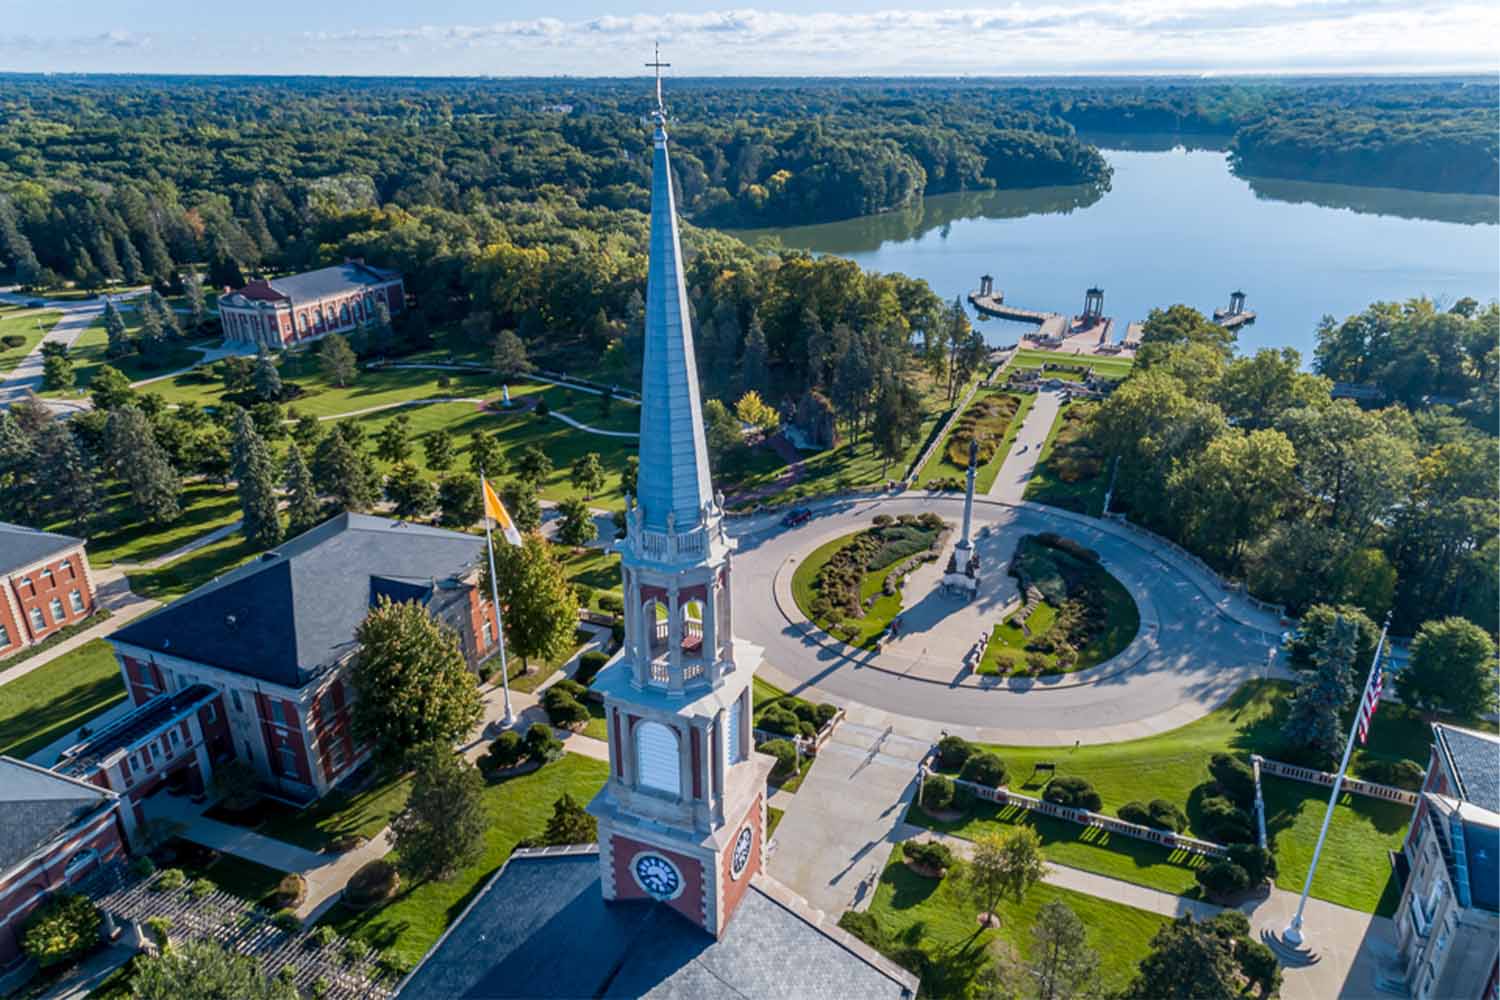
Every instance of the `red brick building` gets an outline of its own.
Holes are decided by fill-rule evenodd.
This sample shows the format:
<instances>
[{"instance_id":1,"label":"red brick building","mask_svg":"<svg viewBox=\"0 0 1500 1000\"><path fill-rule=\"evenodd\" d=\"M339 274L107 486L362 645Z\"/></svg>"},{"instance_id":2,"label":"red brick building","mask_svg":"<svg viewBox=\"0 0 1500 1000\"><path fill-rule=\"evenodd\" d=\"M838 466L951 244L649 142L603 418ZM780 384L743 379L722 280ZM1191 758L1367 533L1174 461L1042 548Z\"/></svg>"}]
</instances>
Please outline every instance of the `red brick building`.
<instances>
[{"instance_id":1,"label":"red brick building","mask_svg":"<svg viewBox=\"0 0 1500 1000\"><path fill-rule=\"evenodd\" d=\"M354 742L350 726L351 693L345 677L357 650L353 633L379 598L416 602L455 632L468 664L475 668L497 650L492 602L481 598L478 586L483 541L471 535L371 516L344 513L155 612L133 621L110 636L131 698L137 706L203 686L216 695L229 753L253 765L269 786L288 798L305 801L321 796L365 759L368 750ZM216 736L209 734L205 752L212 759Z\"/></svg>"},{"instance_id":2,"label":"red brick building","mask_svg":"<svg viewBox=\"0 0 1500 1000\"><path fill-rule=\"evenodd\" d=\"M217 302L226 342L275 350L334 332L349 332L377 316L377 303L382 301L393 317L404 307L404 287L400 272L371 266L358 259L338 265L283 278L258 279L237 290L226 289Z\"/></svg>"},{"instance_id":3,"label":"red brick building","mask_svg":"<svg viewBox=\"0 0 1500 1000\"><path fill-rule=\"evenodd\" d=\"M8 757L0 757L0 971L16 965L22 960L21 936L27 916L53 893L75 886L102 864L122 854L125 849L116 796L108 790Z\"/></svg>"},{"instance_id":4,"label":"red brick building","mask_svg":"<svg viewBox=\"0 0 1500 1000\"><path fill-rule=\"evenodd\" d=\"M60 629L87 618L95 609L95 592L83 540L0 521L0 659L43 640Z\"/></svg>"}]
</instances>

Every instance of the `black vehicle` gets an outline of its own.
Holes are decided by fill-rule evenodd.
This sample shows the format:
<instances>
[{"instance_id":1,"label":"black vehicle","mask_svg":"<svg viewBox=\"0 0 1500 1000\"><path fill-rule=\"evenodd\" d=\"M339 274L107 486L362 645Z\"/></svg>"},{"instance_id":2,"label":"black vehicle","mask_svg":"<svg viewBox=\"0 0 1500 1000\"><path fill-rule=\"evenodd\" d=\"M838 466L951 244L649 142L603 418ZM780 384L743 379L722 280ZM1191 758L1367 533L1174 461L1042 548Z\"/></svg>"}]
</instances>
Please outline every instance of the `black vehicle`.
<instances>
[{"instance_id":1,"label":"black vehicle","mask_svg":"<svg viewBox=\"0 0 1500 1000\"><path fill-rule=\"evenodd\" d=\"M800 507L792 510L785 514L782 520L783 527L795 527L805 523L811 518L812 514L811 509L804 507Z\"/></svg>"},{"instance_id":2,"label":"black vehicle","mask_svg":"<svg viewBox=\"0 0 1500 1000\"><path fill-rule=\"evenodd\" d=\"M47 302L45 300L36 299L30 300L25 304L29 308L43 308L47 306Z\"/></svg>"}]
</instances>

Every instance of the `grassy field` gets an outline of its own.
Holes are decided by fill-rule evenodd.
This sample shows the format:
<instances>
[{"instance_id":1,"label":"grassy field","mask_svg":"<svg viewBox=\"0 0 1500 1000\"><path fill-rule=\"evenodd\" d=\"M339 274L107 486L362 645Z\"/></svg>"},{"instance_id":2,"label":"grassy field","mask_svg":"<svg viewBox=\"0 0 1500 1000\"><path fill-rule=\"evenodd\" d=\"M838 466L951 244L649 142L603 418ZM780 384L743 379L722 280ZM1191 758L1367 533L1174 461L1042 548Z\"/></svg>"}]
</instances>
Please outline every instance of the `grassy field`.
<instances>
[{"instance_id":1,"label":"grassy field","mask_svg":"<svg viewBox=\"0 0 1500 1000\"><path fill-rule=\"evenodd\" d=\"M862 603L873 598L874 602L859 618L843 618L838 622L814 615L812 609L817 593L816 581L819 572L840 549L851 542L857 532L833 540L815 549L794 570L791 586L795 602L803 614L826 630L860 648L870 647L903 608L902 594L884 594L883 587L885 573L906 557L901 557L884 565L868 568L862 579L860 598ZM841 633L840 628L853 628L853 632L847 635Z\"/></svg>"},{"instance_id":2,"label":"grassy field","mask_svg":"<svg viewBox=\"0 0 1500 1000\"><path fill-rule=\"evenodd\" d=\"M1006 422L1002 437L992 457L981 465L976 474L976 493L982 495L988 492L1012 447L1015 437L1035 402L1035 394L1027 393L1015 395L994 391L981 391L970 405L971 409L985 399L996 396L1005 396L1016 400L1016 409ZM935 480L963 477L966 473L968 463L955 463L949 452L953 432L951 432L923 466L918 476L918 485L924 487Z\"/></svg>"},{"instance_id":3,"label":"grassy field","mask_svg":"<svg viewBox=\"0 0 1500 1000\"><path fill-rule=\"evenodd\" d=\"M22 344L10 348L0 341L0 373L9 372L28 354L32 351L62 315L56 311L42 311L20 312L11 311L0 314L0 337L22 337Z\"/></svg>"},{"instance_id":4,"label":"grassy field","mask_svg":"<svg viewBox=\"0 0 1500 1000\"><path fill-rule=\"evenodd\" d=\"M193 859L207 850L196 845L175 839L166 845L177 852L178 858L168 863L169 867L180 868L191 881L204 877L221 889L253 903L258 903L275 893L285 873L229 854L221 854L206 865L193 863Z\"/></svg>"},{"instance_id":5,"label":"grassy field","mask_svg":"<svg viewBox=\"0 0 1500 1000\"><path fill-rule=\"evenodd\" d=\"M1015 354L1011 363L1011 368L1039 368L1044 364L1084 365L1090 368L1098 375L1105 378L1123 378L1130 372L1134 362L1131 357L1082 355L1031 348L1020 348Z\"/></svg>"},{"instance_id":6,"label":"grassy field","mask_svg":"<svg viewBox=\"0 0 1500 1000\"><path fill-rule=\"evenodd\" d=\"M1184 727L1141 740L1079 748L988 746L1008 763L1011 787L1025 794L1039 795L1046 782L1036 777L1036 763L1055 763L1057 774L1087 778L1101 795L1104 813L1114 814L1125 802L1164 798L1185 809L1191 822L1199 820L1197 788L1209 780L1208 763L1214 752L1229 752L1246 759L1252 752L1277 759L1288 755L1281 737L1281 706L1291 688L1286 683L1257 681L1242 686L1223 707ZM1372 798L1346 795L1334 818L1324 856L1328 873L1315 882L1312 895L1370 912L1386 912L1393 891L1386 849L1399 844L1410 818L1410 809ZM1288 889L1300 889L1328 791L1316 785L1265 779L1269 834L1282 871L1277 883ZM1376 715L1369 742L1371 756L1425 760L1430 733L1424 737L1419 719L1398 705ZM1139 866L1124 866L1126 874L1104 870L1106 864L1119 869L1121 864L1078 853L1080 845L1069 843L1065 849L1074 860L1058 855L1056 842L1048 847L1053 860L1177 892L1162 872L1138 871ZM924 819L927 825L967 837L1017 818L984 804L972 816L944 825ZM1110 846L1118 851L1151 847L1143 842L1127 845L1126 838L1115 838ZM1084 829L1073 824L1064 824L1074 832ZM926 816L913 808L913 818Z\"/></svg>"},{"instance_id":7,"label":"grassy field","mask_svg":"<svg viewBox=\"0 0 1500 1000\"><path fill-rule=\"evenodd\" d=\"M340 837L356 835L371 838L385 828L404 807L410 791L411 775L396 774L377 778L362 790L353 793L337 789L295 814L270 818L259 830L260 834L289 842L314 851L322 851Z\"/></svg>"},{"instance_id":8,"label":"grassy field","mask_svg":"<svg viewBox=\"0 0 1500 1000\"><path fill-rule=\"evenodd\" d=\"M1069 667L1059 666L1055 653L1040 653L1047 664L1041 674L1047 675L1077 671L1098 665L1116 655L1134 639L1140 627L1139 611L1129 592L1111 575L1100 566L1091 566L1096 581L1097 591L1104 599L1105 622L1102 630L1080 649L1076 661ZM1026 673L1027 643L1051 630L1057 617L1057 610L1043 601L1033 611L1026 624L1032 635L1027 636L1016 622L1007 621L996 625L978 670L979 674ZM1000 669L1002 656L1011 662L1009 671Z\"/></svg>"},{"instance_id":9,"label":"grassy field","mask_svg":"<svg viewBox=\"0 0 1500 1000\"><path fill-rule=\"evenodd\" d=\"M75 370L75 389L42 393L47 396L58 397L81 394L104 365L109 365L118 369L132 382L152 378L196 364L204 358L202 352L194 350L188 345L211 346L218 341L207 339L188 340L175 344L160 357L149 360L138 354L112 359L107 358L108 338L101 316L81 333L70 348L69 355ZM138 308L125 307L120 310L129 335L136 336L141 328L141 314ZM147 391L159 391L159 386L166 383L153 383Z\"/></svg>"},{"instance_id":10,"label":"grassy field","mask_svg":"<svg viewBox=\"0 0 1500 1000\"><path fill-rule=\"evenodd\" d=\"M619 555L594 548L575 550L561 548L555 551L562 563L565 574L570 581L586 585L594 591L589 607L599 611L599 598L606 594L622 597L622 581Z\"/></svg>"},{"instance_id":11,"label":"grassy field","mask_svg":"<svg viewBox=\"0 0 1500 1000\"><path fill-rule=\"evenodd\" d=\"M144 569L128 573L127 577L133 592L164 602L174 600L250 560L262 550L243 535L241 531L237 530L218 540L155 569Z\"/></svg>"},{"instance_id":12,"label":"grassy field","mask_svg":"<svg viewBox=\"0 0 1500 1000\"><path fill-rule=\"evenodd\" d=\"M483 857L446 882L427 882L405 887L389 904L371 911L356 912L342 906L335 907L320 921L334 926L342 934L362 939L407 967L418 961L494 872L504 863L520 839L541 835L557 799L566 791L579 801L588 802L608 777L606 763L568 753L561 759L538 770L486 787L485 800L492 821L487 829Z\"/></svg>"},{"instance_id":13,"label":"grassy field","mask_svg":"<svg viewBox=\"0 0 1500 1000\"><path fill-rule=\"evenodd\" d=\"M128 488L121 482L113 482L106 488L102 517L107 527L90 538L88 549L90 564L96 568L110 567L117 562L137 563L156 559L209 532L238 520L241 514L235 489L201 479L185 483L178 496L181 511L176 520L166 525L156 525L141 521L132 508ZM54 525L50 529L66 531L66 525Z\"/></svg>"},{"instance_id":14,"label":"grassy field","mask_svg":"<svg viewBox=\"0 0 1500 1000\"><path fill-rule=\"evenodd\" d=\"M1108 485L1108 463L1092 455L1083 441L1088 417L1096 407L1095 403L1079 401L1066 404L1060 411L1044 443L1041 457L1025 490L1024 499L1044 503L1095 516L1101 516ZM1081 466L1097 463L1098 473L1068 482L1063 477L1064 464L1075 470Z\"/></svg>"},{"instance_id":15,"label":"grassy field","mask_svg":"<svg viewBox=\"0 0 1500 1000\"><path fill-rule=\"evenodd\" d=\"M111 649L102 639L95 639L0 687L0 754L24 758L57 740L123 700L126 694L120 671Z\"/></svg>"},{"instance_id":16,"label":"grassy field","mask_svg":"<svg viewBox=\"0 0 1500 1000\"><path fill-rule=\"evenodd\" d=\"M927 954L932 964L922 983L923 995L935 997L966 997L975 976L989 960L987 944L997 936L1012 944L1025 961L1033 946L1032 926L1041 907L1054 900L1062 901L1078 915L1088 929L1089 946L1099 954L1102 985L1109 992L1123 988L1134 975L1138 962L1148 954L1150 939L1168 918L1044 883L1029 890L1021 904L1008 900L999 908L1000 928L978 933L977 908L964 895L960 882L952 876L939 881L919 876L904 865L899 845L882 875L869 911L889 940L915 944Z\"/></svg>"}]
</instances>

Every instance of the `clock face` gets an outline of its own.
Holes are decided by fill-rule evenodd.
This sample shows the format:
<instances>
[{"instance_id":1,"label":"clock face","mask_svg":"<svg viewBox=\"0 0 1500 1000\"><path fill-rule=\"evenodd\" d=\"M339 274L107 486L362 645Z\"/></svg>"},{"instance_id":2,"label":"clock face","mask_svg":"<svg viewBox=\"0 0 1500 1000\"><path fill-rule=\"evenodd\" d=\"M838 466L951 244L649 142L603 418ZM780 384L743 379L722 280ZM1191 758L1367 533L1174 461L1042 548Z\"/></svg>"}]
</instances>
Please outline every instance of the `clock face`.
<instances>
[{"instance_id":1,"label":"clock face","mask_svg":"<svg viewBox=\"0 0 1500 1000\"><path fill-rule=\"evenodd\" d=\"M636 880L643 890L658 900L670 900L679 895L683 887L682 877L676 867L666 858L654 853L642 853L635 858L632 869Z\"/></svg>"},{"instance_id":2,"label":"clock face","mask_svg":"<svg viewBox=\"0 0 1500 1000\"><path fill-rule=\"evenodd\" d=\"M743 873L749 862L753 839L753 830L747 825L740 832L736 840L731 862L731 872L733 877L737 879Z\"/></svg>"}]
</instances>

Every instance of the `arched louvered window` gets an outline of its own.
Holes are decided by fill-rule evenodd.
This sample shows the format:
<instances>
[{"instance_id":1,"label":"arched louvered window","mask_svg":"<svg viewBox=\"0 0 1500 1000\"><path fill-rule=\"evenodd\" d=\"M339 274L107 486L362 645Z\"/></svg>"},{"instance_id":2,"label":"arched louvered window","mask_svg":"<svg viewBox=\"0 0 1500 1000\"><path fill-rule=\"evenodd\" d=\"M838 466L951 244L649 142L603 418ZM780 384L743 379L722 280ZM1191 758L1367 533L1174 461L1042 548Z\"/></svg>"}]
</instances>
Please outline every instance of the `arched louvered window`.
<instances>
[{"instance_id":1,"label":"arched louvered window","mask_svg":"<svg viewBox=\"0 0 1500 1000\"><path fill-rule=\"evenodd\" d=\"M727 732L728 745L727 752L729 764L739 763L745 759L742 740L743 720L743 699L738 699L730 709L728 713L729 721Z\"/></svg>"},{"instance_id":2,"label":"arched louvered window","mask_svg":"<svg viewBox=\"0 0 1500 1000\"><path fill-rule=\"evenodd\" d=\"M636 729L636 743L638 774L638 784L642 787L676 796L681 795L681 780L678 736L670 727L658 722L646 721L639 724Z\"/></svg>"}]
</instances>

